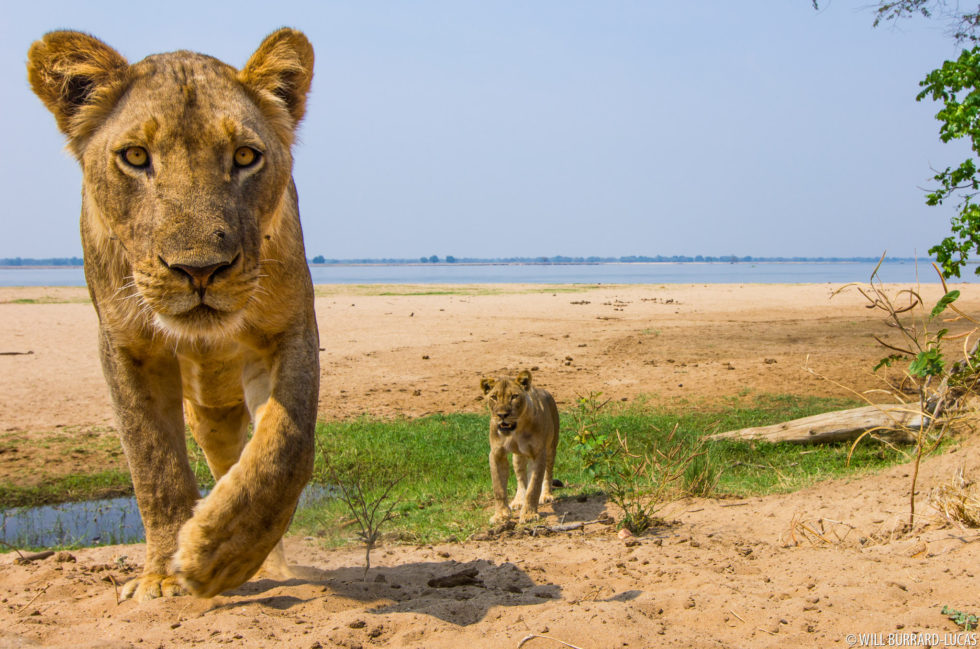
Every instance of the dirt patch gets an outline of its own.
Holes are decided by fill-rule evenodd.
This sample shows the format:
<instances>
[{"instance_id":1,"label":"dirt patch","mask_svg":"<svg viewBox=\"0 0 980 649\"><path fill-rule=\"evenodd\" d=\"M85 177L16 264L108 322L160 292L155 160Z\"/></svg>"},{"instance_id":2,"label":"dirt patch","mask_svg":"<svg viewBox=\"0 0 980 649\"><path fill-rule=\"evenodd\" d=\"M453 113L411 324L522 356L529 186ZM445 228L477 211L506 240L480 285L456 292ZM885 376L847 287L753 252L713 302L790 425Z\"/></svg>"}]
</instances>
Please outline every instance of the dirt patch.
<instances>
[{"instance_id":1,"label":"dirt patch","mask_svg":"<svg viewBox=\"0 0 980 649\"><path fill-rule=\"evenodd\" d=\"M965 465L968 474L978 474L978 442L969 439L957 451L925 462L918 499L923 523L911 534L896 533L907 514L908 467L898 466L866 479L829 481L793 494L738 500L686 500L669 506L667 526L629 546L601 523L557 534L502 536L456 544L418 547L388 546L374 552L367 581L362 580L362 550L323 551L313 539L288 538L291 560L307 567L301 577L284 583L258 579L212 601L185 598L116 604L116 586L140 569L142 546L120 546L72 552L75 562L49 558L18 566L11 552L0 558L0 646L113 647L235 646L332 647L516 647L529 635L547 636L580 647L848 647L847 634L887 634L957 633L941 606L977 613L976 531L943 526L925 504L929 489ZM567 408L578 395L598 390L614 400L644 398L652 405L720 403L733 396L756 393L841 396L880 385L868 368L882 355L870 334L889 335L886 327L866 312L858 295L830 299L831 285L603 287L571 293L527 290L409 295L360 294L354 289L321 288L316 308L322 337L320 417L397 416L480 409L479 376L536 366L535 379ZM70 425L82 431L110 425L111 415L95 352L96 315L88 304L10 302L7 289L0 289L0 353L0 388L0 440L25 452L38 446L34 434ZM595 500L584 503L557 502L545 521L593 520L606 506ZM428 581L472 570L479 582L438 589ZM803 521L834 542L816 541L798 531ZM550 639L532 638L522 646L532 649L562 646ZM966 290L960 308L977 313L980 302ZM39 464L64 449L30 455ZM939 298L939 287L924 287L929 300ZM816 378L804 364L831 380Z\"/></svg>"}]
</instances>

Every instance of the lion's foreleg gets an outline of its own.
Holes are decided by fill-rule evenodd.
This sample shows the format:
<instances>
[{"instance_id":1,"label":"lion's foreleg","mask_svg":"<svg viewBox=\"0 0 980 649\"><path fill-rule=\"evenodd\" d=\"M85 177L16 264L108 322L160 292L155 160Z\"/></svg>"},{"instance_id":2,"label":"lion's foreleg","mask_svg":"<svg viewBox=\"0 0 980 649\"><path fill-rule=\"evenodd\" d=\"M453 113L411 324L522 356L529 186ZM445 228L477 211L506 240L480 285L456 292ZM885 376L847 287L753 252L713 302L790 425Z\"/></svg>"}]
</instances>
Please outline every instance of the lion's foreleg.
<instances>
[{"instance_id":1,"label":"lion's foreleg","mask_svg":"<svg viewBox=\"0 0 980 649\"><path fill-rule=\"evenodd\" d=\"M140 601L164 595L179 595L182 589L168 569L168 564L177 547L177 532L190 515L199 493L187 459L182 412L179 368L173 357L155 355L145 349L135 352L114 346L109 335L104 331L100 340L101 360L112 398L121 440L130 468L136 497L146 534L146 558L142 575L124 585L123 598L132 597Z\"/></svg>"},{"instance_id":2,"label":"lion's foreleg","mask_svg":"<svg viewBox=\"0 0 980 649\"><path fill-rule=\"evenodd\" d=\"M492 444L489 459L495 506L495 512L491 520L492 525L502 523L511 517L512 512L507 503L507 488L509 468L506 451L501 448L494 448Z\"/></svg>"},{"instance_id":3,"label":"lion's foreleg","mask_svg":"<svg viewBox=\"0 0 980 649\"><path fill-rule=\"evenodd\" d=\"M245 388L249 406L254 409L255 426L252 438L245 446L240 458L216 484L211 493L199 503L193 516L180 531L178 548L173 565L183 584L197 596L210 597L241 584L255 573L287 529L302 490L312 473L314 454L314 433L319 379L316 332L314 327L311 332L281 343L278 356L271 357L266 370L246 367Z\"/></svg>"},{"instance_id":4,"label":"lion's foreleg","mask_svg":"<svg viewBox=\"0 0 980 649\"><path fill-rule=\"evenodd\" d=\"M527 457L514 452L512 460L513 468L517 485L517 490L515 496L510 505L512 509L520 509L524 507L528 486L529 470Z\"/></svg>"}]
</instances>

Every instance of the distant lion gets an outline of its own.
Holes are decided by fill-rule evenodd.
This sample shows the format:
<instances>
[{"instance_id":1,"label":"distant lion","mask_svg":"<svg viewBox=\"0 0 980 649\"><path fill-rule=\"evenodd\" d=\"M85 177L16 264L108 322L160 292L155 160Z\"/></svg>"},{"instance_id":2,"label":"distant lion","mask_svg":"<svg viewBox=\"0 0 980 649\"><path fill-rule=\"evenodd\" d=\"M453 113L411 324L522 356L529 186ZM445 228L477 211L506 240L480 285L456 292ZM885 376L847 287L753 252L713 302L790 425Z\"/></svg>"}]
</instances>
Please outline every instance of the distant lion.
<instances>
[{"instance_id":1,"label":"distant lion","mask_svg":"<svg viewBox=\"0 0 980 649\"><path fill-rule=\"evenodd\" d=\"M115 50L93 37L74 31L51 31L29 48L27 69L32 88L54 115L83 171L81 234L87 283L98 317L101 360L146 532L146 559L142 575L124 585L123 596L143 600L189 592L207 598L244 583L266 560L285 570L280 542L312 471L319 374L317 329L292 172L291 147L311 83L314 57L310 42L298 31L282 28L268 36L240 71L209 56L184 51L150 56L132 66ZM185 442L185 418L217 481L209 495L201 500L188 460Z\"/></svg>"},{"instance_id":2,"label":"distant lion","mask_svg":"<svg viewBox=\"0 0 980 649\"><path fill-rule=\"evenodd\" d=\"M496 512L490 520L494 525L512 517L512 509L520 509L520 523L538 520L538 504L552 502L551 483L559 435L559 414L553 397L545 390L531 386L531 371L523 370L513 379L505 377L481 379L481 388L486 396L490 414L490 466ZM517 483L517 492L509 507L507 503L508 463L507 453L513 454L513 466Z\"/></svg>"}]
</instances>

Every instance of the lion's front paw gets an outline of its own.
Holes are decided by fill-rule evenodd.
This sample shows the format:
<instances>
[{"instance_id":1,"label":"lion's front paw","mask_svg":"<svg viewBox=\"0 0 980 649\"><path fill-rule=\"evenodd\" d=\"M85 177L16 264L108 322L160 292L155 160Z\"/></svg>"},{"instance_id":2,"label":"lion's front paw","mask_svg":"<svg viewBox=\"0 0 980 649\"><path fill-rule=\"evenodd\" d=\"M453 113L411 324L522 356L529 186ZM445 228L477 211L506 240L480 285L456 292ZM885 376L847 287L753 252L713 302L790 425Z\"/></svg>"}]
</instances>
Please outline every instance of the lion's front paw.
<instances>
[{"instance_id":1,"label":"lion's front paw","mask_svg":"<svg viewBox=\"0 0 980 649\"><path fill-rule=\"evenodd\" d=\"M171 568L181 584L195 596L208 598L241 585L259 570L268 552L261 549L263 545L258 538L246 539L245 529L241 535L227 532L220 532L212 526L206 526L195 517L185 523L178 537L178 549L171 562Z\"/></svg>"},{"instance_id":2,"label":"lion's front paw","mask_svg":"<svg viewBox=\"0 0 980 649\"><path fill-rule=\"evenodd\" d=\"M511 519L512 515L512 511L508 508L499 510L491 517L490 521L491 525L497 525L502 524Z\"/></svg>"},{"instance_id":3,"label":"lion's front paw","mask_svg":"<svg viewBox=\"0 0 980 649\"><path fill-rule=\"evenodd\" d=\"M542 493L539 499L539 504L551 503L555 501L553 494L549 492L545 493Z\"/></svg>"},{"instance_id":4,"label":"lion's front paw","mask_svg":"<svg viewBox=\"0 0 980 649\"><path fill-rule=\"evenodd\" d=\"M125 583L121 593L121 600L132 599L137 602L143 602L162 597L178 596L187 594L187 590L183 589L175 576L156 573L148 573L135 578Z\"/></svg>"},{"instance_id":5,"label":"lion's front paw","mask_svg":"<svg viewBox=\"0 0 980 649\"><path fill-rule=\"evenodd\" d=\"M540 519L541 517L538 512L527 507L525 507L522 511L518 522L522 524L534 522Z\"/></svg>"}]
</instances>

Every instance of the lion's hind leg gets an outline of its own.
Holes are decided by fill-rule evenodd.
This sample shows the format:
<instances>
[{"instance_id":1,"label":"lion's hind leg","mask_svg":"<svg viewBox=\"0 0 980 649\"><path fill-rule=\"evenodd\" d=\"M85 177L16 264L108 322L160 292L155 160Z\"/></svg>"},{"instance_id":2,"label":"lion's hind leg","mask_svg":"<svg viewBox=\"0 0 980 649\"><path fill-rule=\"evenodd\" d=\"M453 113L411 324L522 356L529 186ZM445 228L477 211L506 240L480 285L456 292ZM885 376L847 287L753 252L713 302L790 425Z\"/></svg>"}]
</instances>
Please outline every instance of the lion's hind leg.
<instances>
[{"instance_id":1,"label":"lion's hind leg","mask_svg":"<svg viewBox=\"0 0 980 649\"><path fill-rule=\"evenodd\" d=\"M207 407L185 400L185 416L193 437L203 451L208 465L215 480L219 479L238 461L247 438L247 428L250 420L250 416L244 402L226 407Z\"/></svg>"}]
</instances>

